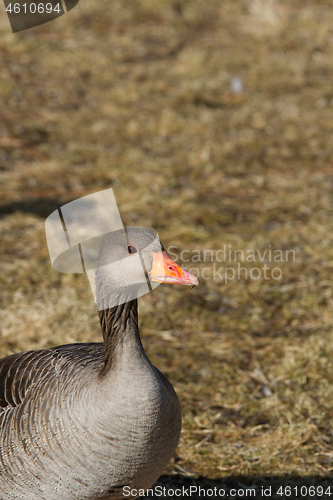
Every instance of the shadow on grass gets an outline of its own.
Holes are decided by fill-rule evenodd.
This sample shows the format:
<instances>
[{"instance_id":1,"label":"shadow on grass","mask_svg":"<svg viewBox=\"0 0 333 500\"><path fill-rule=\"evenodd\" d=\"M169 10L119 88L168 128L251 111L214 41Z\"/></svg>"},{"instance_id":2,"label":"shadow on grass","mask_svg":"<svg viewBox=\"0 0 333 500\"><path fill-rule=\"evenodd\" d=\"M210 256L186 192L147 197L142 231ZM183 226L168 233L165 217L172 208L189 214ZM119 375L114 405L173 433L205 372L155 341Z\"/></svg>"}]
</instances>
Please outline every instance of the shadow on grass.
<instances>
[{"instance_id":1,"label":"shadow on grass","mask_svg":"<svg viewBox=\"0 0 333 500\"><path fill-rule=\"evenodd\" d=\"M17 201L12 201L1 206L0 207L0 216L8 215L17 212L25 213L30 213L38 216L44 218L48 217L53 211L57 209L61 206L72 201L76 198L74 197L68 199L58 198L60 199L54 198L43 197L39 198L29 198Z\"/></svg>"},{"instance_id":2,"label":"shadow on grass","mask_svg":"<svg viewBox=\"0 0 333 500\"><path fill-rule=\"evenodd\" d=\"M194 500L213 498L231 498L236 500L246 498L257 498L261 499L268 498L276 500L295 499L329 499L333 494L333 476L329 475L325 476L298 476L294 475L286 476L231 476L215 479L209 479L202 477L196 478L179 475L163 475L159 479L148 493L148 496L139 497L146 500L185 498L190 498Z\"/></svg>"}]
</instances>

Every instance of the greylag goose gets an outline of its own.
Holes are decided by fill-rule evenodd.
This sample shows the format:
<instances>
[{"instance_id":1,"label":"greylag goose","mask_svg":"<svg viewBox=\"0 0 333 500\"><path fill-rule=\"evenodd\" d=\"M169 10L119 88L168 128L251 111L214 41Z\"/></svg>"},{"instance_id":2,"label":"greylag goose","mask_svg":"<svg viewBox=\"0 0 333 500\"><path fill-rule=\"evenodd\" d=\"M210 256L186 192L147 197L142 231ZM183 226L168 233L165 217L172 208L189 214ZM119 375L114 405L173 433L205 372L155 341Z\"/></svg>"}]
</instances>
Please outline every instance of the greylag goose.
<instances>
[{"instance_id":1,"label":"greylag goose","mask_svg":"<svg viewBox=\"0 0 333 500\"><path fill-rule=\"evenodd\" d=\"M128 486L131 492L150 487L163 471L173 454L179 439L181 427L181 414L178 399L170 382L149 360L142 346L139 335L137 299L126 301L126 279L139 286L141 278L135 276L135 268L117 276L117 288L114 277L98 271L110 259L110 248L115 261L138 253L144 261L149 281L194 286L199 283L197 278L182 268L168 256L160 242L152 233L141 229L129 229L107 234L102 243L96 275L97 306L104 343L72 344L53 348L10 355L0 360L0 500L102 500L124 498L123 487ZM116 305L104 308L102 303L106 296L113 293L114 288L125 297L117 297ZM130 234L130 246L124 236Z\"/></svg>"}]
</instances>

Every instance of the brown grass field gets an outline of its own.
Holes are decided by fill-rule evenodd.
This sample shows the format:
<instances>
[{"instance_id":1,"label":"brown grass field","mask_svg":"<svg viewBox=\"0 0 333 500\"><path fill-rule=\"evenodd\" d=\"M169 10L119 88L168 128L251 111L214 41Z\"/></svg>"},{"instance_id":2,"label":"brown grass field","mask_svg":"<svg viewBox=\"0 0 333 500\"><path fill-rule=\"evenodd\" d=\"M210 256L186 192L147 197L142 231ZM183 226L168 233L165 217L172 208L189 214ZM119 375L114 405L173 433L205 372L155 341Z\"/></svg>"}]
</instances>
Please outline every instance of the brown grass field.
<instances>
[{"instance_id":1,"label":"brown grass field","mask_svg":"<svg viewBox=\"0 0 333 500\"><path fill-rule=\"evenodd\" d=\"M74 10L53 22L13 35L2 3L0 7L0 224L1 238L0 355L69 343L101 340L98 319L86 276L55 273L51 266L44 234L44 220L56 207L87 194L112 187L125 225L145 225L155 228L166 247L193 260L182 264L188 269L197 268L202 284L194 290L164 285L139 300L142 341L151 360L167 375L177 391L183 411L183 430L180 445L159 484L168 486L193 485L245 488L252 485L260 498L261 486L273 486L272 499L290 498L276 493L277 485L329 487L333 496L333 276L332 220L333 208L333 9L329 0L112 0L82 0ZM216 251L226 249L256 252L256 261L228 259L218 262ZM244 268L239 278L225 280L225 268L237 270L239 265ZM304 490L291 498L331 498L318 490L315 497ZM265 263L270 268L265 279L261 270ZM268 258L280 251L281 261Z\"/></svg>"}]
</instances>

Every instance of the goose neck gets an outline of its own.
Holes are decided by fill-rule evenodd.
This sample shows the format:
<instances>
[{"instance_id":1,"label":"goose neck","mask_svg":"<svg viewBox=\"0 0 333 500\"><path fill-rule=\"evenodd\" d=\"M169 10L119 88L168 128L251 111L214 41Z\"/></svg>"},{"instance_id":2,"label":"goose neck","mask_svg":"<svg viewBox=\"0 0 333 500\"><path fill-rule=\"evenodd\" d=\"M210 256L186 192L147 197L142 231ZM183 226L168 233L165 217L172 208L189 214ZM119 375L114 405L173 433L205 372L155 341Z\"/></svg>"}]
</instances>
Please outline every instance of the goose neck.
<instances>
[{"instance_id":1,"label":"goose neck","mask_svg":"<svg viewBox=\"0 0 333 500\"><path fill-rule=\"evenodd\" d=\"M124 345L131 345L131 350L135 350L142 351L143 349L139 335L138 320L138 310L137 299L118 305L114 307L98 311L104 342L104 366L100 375L104 375L116 367L124 351Z\"/></svg>"}]
</instances>

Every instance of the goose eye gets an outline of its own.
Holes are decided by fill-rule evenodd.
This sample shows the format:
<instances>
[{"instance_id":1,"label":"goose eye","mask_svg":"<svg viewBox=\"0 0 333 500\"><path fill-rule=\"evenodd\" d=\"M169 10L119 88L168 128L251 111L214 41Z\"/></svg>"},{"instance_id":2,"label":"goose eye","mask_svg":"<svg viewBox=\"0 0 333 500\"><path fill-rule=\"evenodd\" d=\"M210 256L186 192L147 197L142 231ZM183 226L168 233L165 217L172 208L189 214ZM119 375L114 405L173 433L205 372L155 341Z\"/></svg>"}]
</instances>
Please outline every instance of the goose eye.
<instances>
[{"instance_id":1,"label":"goose eye","mask_svg":"<svg viewBox=\"0 0 333 500\"><path fill-rule=\"evenodd\" d=\"M135 254L138 252L138 251L136 247L132 245L128 245L127 247L127 251L130 255Z\"/></svg>"}]
</instances>

